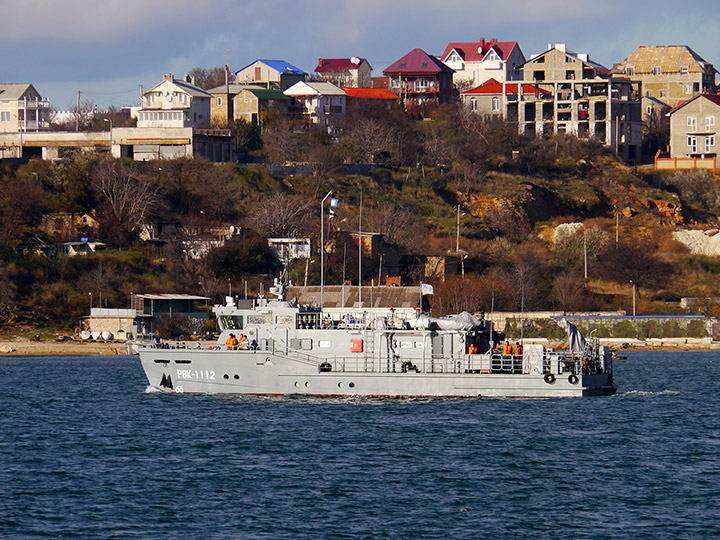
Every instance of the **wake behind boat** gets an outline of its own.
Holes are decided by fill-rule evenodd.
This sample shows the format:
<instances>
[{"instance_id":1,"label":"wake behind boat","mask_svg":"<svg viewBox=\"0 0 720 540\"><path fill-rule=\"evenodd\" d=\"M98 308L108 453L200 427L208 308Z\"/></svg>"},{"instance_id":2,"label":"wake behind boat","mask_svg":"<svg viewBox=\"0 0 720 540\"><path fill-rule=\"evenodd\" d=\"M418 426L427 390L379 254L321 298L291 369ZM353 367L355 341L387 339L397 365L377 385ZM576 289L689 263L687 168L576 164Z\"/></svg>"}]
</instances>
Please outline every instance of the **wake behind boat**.
<instances>
[{"instance_id":1,"label":"wake behind boat","mask_svg":"<svg viewBox=\"0 0 720 540\"><path fill-rule=\"evenodd\" d=\"M151 386L168 392L183 393L392 397L470 397L527 398L572 397L615 394L617 387L613 381L611 352L593 339L586 341L572 324L565 322L570 338L570 350L558 351L533 344L526 344L521 355L497 353L491 346L492 324L465 312L451 317L433 318L422 312L411 318L398 316L391 310L384 316L375 316L367 312L328 313L318 307L303 306L285 299L285 286L277 282L271 291L277 299L255 299L249 307L240 307L232 297L213 308L221 332L216 344L206 349L170 348L149 344L138 348L141 362ZM236 346L231 335L246 339Z\"/></svg>"}]
</instances>

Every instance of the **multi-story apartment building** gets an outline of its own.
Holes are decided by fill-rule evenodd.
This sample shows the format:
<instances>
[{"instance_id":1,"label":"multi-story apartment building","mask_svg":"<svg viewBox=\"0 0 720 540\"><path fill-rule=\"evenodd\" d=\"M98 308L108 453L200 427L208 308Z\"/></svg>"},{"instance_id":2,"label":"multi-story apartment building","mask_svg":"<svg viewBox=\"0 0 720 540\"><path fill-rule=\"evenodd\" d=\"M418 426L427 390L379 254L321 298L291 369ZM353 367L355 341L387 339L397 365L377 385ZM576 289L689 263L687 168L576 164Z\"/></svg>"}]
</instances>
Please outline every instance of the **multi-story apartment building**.
<instances>
[{"instance_id":1,"label":"multi-story apartment building","mask_svg":"<svg viewBox=\"0 0 720 540\"><path fill-rule=\"evenodd\" d=\"M372 87L371 73L372 67L365 58L353 57L351 58L330 59L324 58L320 58L315 73L318 79L325 82L329 82L339 87L369 88Z\"/></svg>"},{"instance_id":2,"label":"multi-story apartment building","mask_svg":"<svg viewBox=\"0 0 720 540\"><path fill-rule=\"evenodd\" d=\"M613 67L613 72L626 77L633 81L641 82L644 95L657 99L672 107L701 93L714 92L716 70L712 64L706 61L688 46L679 45L675 46L640 46L624 60Z\"/></svg>"},{"instance_id":3,"label":"multi-story apartment building","mask_svg":"<svg viewBox=\"0 0 720 540\"><path fill-rule=\"evenodd\" d=\"M7 133L34 132L50 130L49 114L51 109L47 98L42 98L32 84L11 84L0 84L0 132Z\"/></svg>"},{"instance_id":4,"label":"multi-story apartment building","mask_svg":"<svg viewBox=\"0 0 720 540\"><path fill-rule=\"evenodd\" d=\"M615 149L623 159L637 162L640 158L642 135L640 91L641 83L634 83L625 78L613 77L607 68L590 60L587 54L579 54L568 50L564 44L550 45L545 52L534 56L521 66L524 81L532 86L533 92L527 93L525 84L516 86L504 85L497 105L506 120L517 123L519 133L540 136L544 136L556 133L568 133L583 139L593 139Z\"/></svg>"},{"instance_id":5,"label":"multi-story apartment building","mask_svg":"<svg viewBox=\"0 0 720 540\"><path fill-rule=\"evenodd\" d=\"M482 38L477 42L453 42L449 43L440 58L446 65L454 70L453 83L462 90L475 87L491 79L501 82L512 80L518 80L522 78L522 71L518 68L527 60L516 41L497 41L496 39L486 40Z\"/></svg>"},{"instance_id":6,"label":"multi-story apartment building","mask_svg":"<svg viewBox=\"0 0 720 540\"><path fill-rule=\"evenodd\" d=\"M187 76L182 80L175 79L172 74L166 74L163 81L144 93L142 97L140 110L138 112L138 127L168 128L209 128L211 119L210 94L193 84L192 79Z\"/></svg>"},{"instance_id":7,"label":"multi-story apartment building","mask_svg":"<svg viewBox=\"0 0 720 540\"><path fill-rule=\"evenodd\" d=\"M430 101L442 104L451 102L453 90L452 83L453 70L435 57L429 55L421 49L416 48L398 60L383 71L385 79L385 87L402 98L406 104L418 104Z\"/></svg>"}]
</instances>

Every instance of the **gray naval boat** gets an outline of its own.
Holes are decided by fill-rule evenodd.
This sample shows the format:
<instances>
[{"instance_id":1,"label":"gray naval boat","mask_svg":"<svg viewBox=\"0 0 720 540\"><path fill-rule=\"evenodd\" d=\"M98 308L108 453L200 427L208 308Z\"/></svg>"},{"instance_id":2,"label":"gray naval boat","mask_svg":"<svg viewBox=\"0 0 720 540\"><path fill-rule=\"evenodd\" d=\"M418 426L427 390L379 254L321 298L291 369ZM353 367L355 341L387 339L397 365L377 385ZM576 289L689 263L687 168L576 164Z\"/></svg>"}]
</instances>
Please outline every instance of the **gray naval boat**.
<instances>
[{"instance_id":1,"label":"gray naval boat","mask_svg":"<svg viewBox=\"0 0 720 540\"><path fill-rule=\"evenodd\" d=\"M593 339L585 340L571 323L561 321L568 331L570 343L569 350L552 350L536 344L525 344L522 355L504 355L492 350L492 323L465 312L452 317L434 318L418 311L414 317L402 317L389 310L385 316L372 315L368 312L335 313L285 300L285 286L277 281L270 291L277 298L253 300L249 306L241 306L231 297L213 308L221 332L216 344L203 348L169 348L162 344L148 344L139 348L141 362L151 387L165 392L219 394L389 397L449 397L538 398L612 395L618 390L612 376L612 353ZM231 334L248 338L238 348L227 344Z\"/></svg>"}]
</instances>

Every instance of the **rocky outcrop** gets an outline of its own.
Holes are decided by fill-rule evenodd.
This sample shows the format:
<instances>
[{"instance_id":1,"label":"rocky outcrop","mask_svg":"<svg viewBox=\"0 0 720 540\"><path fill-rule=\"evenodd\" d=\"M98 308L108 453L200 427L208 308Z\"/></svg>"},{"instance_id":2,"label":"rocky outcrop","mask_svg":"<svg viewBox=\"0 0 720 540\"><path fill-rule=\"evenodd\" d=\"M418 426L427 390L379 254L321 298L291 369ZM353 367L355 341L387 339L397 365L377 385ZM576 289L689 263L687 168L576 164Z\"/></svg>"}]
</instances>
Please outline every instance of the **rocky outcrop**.
<instances>
[{"instance_id":1,"label":"rocky outcrop","mask_svg":"<svg viewBox=\"0 0 720 540\"><path fill-rule=\"evenodd\" d=\"M655 205L659 213L663 216L667 218L672 222L676 224L682 223L684 222L684 218L681 205L664 201L652 201Z\"/></svg>"},{"instance_id":2,"label":"rocky outcrop","mask_svg":"<svg viewBox=\"0 0 720 540\"><path fill-rule=\"evenodd\" d=\"M687 247L688 251L692 254L697 255L716 256L720 256L720 236L717 229L712 229L708 230L681 230L673 232L673 238Z\"/></svg>"}]
</instances>

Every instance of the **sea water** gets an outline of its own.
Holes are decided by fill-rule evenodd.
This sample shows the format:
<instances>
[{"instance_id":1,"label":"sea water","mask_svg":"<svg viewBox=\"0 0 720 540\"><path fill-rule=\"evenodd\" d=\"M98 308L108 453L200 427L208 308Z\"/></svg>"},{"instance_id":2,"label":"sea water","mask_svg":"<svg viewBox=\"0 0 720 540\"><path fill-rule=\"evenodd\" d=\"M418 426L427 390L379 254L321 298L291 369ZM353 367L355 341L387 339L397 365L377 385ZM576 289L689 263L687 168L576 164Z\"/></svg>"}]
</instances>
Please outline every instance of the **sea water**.
<instances>
[{"instance_id":1,"label":"sea water","mask_svg":"<svg viewBox=\"0 0 720 540\"><path fill-rule=\"evenodd\" d=\"M380 538L523 539L706 539L720 536L720 433L718 385L720 353L641 352L614 362L619 393L612 397L542 400L411 399L405 400L239 397L159 394L149 392L138 357L7 357L0 360L0 538L155 539L376 539Z\"/></svg>"}]
</instances>

